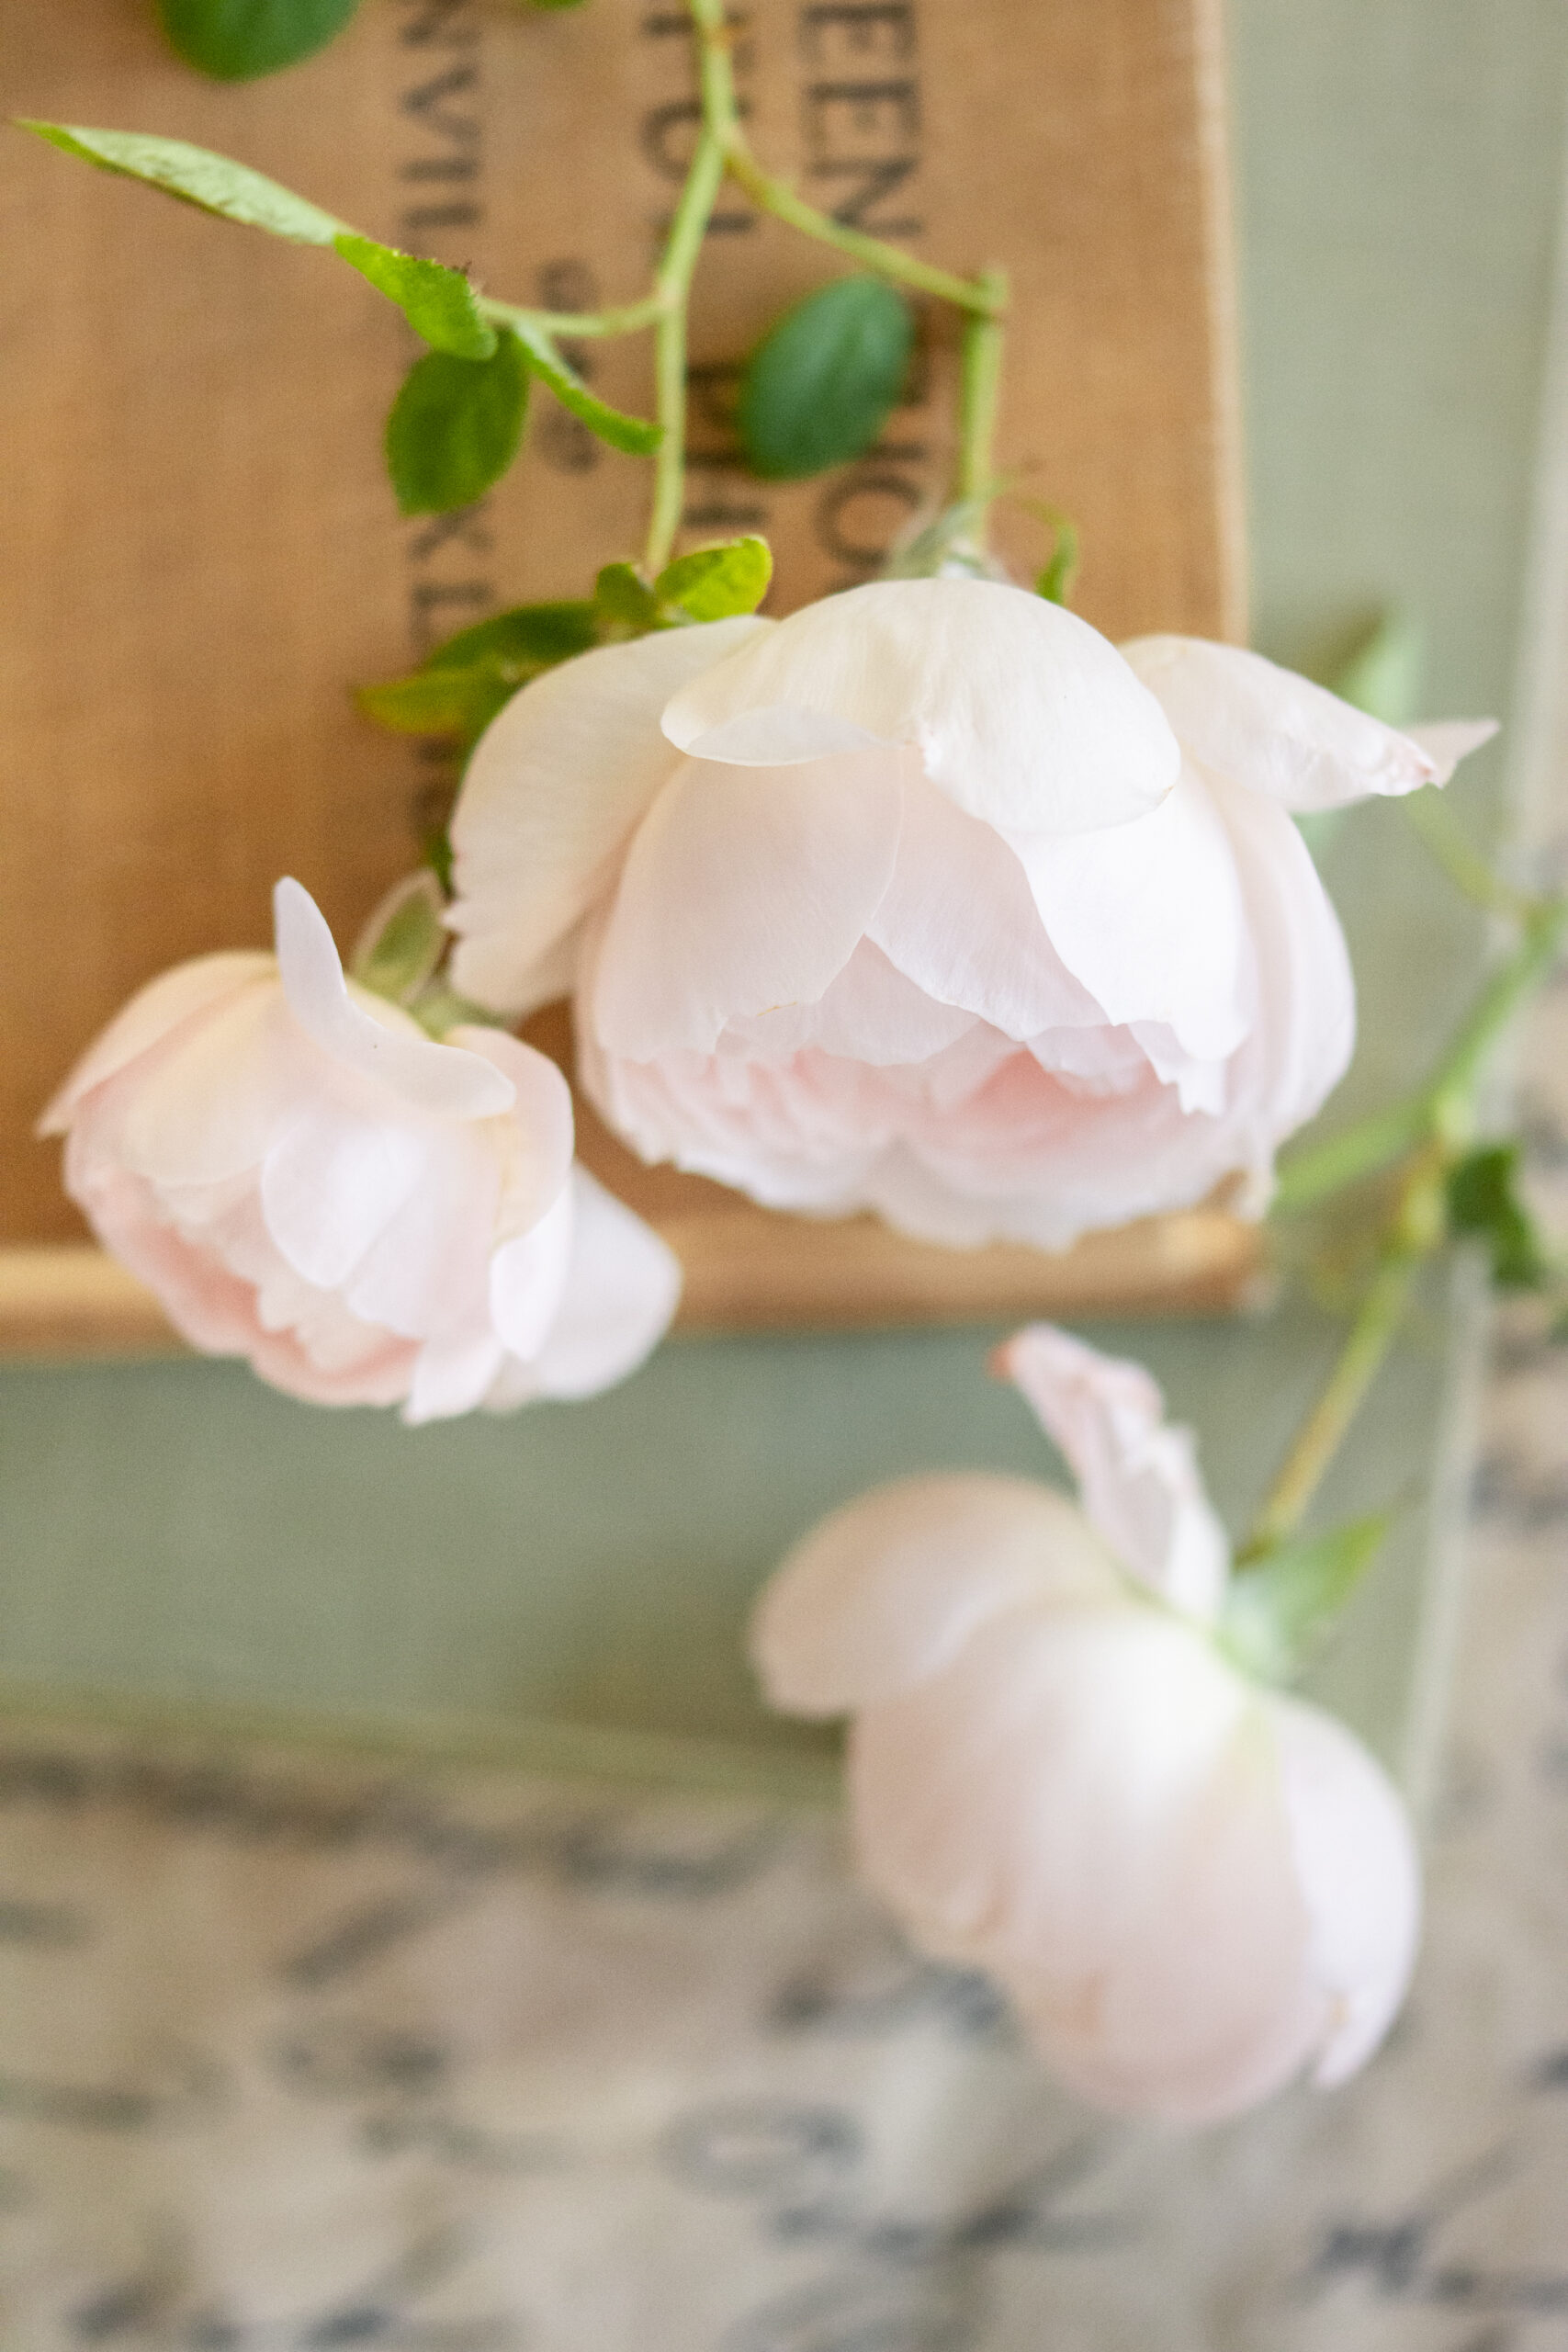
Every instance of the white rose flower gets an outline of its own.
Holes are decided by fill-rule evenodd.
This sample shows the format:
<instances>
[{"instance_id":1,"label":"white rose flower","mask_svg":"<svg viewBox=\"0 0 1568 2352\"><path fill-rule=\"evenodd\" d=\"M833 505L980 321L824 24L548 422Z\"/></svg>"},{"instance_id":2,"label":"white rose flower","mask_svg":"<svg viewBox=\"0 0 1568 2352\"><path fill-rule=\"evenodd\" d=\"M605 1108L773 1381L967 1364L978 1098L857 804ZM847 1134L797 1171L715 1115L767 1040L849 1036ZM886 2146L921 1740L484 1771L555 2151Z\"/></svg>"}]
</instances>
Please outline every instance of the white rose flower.
<instances>
[{"instance_id":1,"label":"white rose flower","mask_svg":"<svg viewBox=\"0 0 1568 2352\"><path fill-rule=\"evenodd\" d=\"M155 1291L176 1329L198 1349L245 1356L262 1377L296 1396L324 1404L400 1402L412 1423L543 1396L586 1396L626 1376L663 1335L679 1295L679 1268L664 1244L574 1164L570 1091L549 1059L493 1027L461 1026L437 1044L401 1009L345 979L329 928L303 888L287 879L276 888L276 953L219 953L182 964L144 987L90 1047L43 1118L42 1131L67 1135L65 1183L107 1248Z\"/></svg>"},{"instance_id":2,"label":"white rose flower","mask_svg":"<svg viewBox=\"0 0 1568 2352\"><path fill-rule=\"evenodd\" d=\"M454 820L456 985L477 1001L512 1014L572 989L581 1081L609 1123L640 1155L714 1176L771 1206L835 1216L870 1207L907 1232L956 1245L1005 1237L1060 1248L1084 1229L1195 1203L1239 1170L1260 1203L1278 1144L1315 1112L1348 1064L1355 1034L1352 982L1339 927L1290 814L1440 780L1482 733L1461 726L1427 749L1251 653L1176 638L1116 648L1063 607L994 581L937 579L874 583L822 601L775 625L752 617L668 631L581 655L524 688L492 723L472 758Z\"/></svg>"},{"instance_id":3,"label":"white rose flower","mask_svg":"<svg viewBox=\"0 0 1568 2352\"><path fill-rule=\"evenodd\" d=\"M974 1475L913 1478L853 1501L803 1539L764 1592L754 1621L753 1657L775 1705L810 1716L852 1713L848 1794L863 1871L922 1948L998 1977L1043 2056L1080 2096L1111 2109L1199 2122L1237 2113L1306 2070L1320 2086L1342 2082L1374 2051L1400 2004L1414 1960L1419 1917L1419 1871L1405 1810L1381 1767L1344 1727L1316 1707L1250 1682L1222 1653L1212 1634L1227 1572L1224 1539L1198 1483L1186 1434L1164 1427L1158 1390L1139 1367L1108 1361L1065 1335L1040 1326L1017 1337L1003 1358L1082 1479L1081 1507L1027 1481Z\"/></svg>"}]
</instances>

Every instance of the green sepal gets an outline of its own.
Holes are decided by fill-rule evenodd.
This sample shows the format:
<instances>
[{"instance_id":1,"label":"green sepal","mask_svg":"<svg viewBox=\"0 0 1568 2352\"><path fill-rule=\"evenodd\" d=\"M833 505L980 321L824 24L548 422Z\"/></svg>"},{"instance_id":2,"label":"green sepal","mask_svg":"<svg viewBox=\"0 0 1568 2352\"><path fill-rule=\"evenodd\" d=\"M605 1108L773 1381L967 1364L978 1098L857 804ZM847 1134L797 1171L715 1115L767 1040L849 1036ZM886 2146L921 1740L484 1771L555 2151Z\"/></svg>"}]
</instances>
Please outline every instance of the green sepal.
<instances>
[{"instance_id":1,"label":"green sepal","mask_svg":"<svg viewBox=\"0 0 1568 2352\"><path fill-rule=\"evenodd\" d=\"M1446 1201L1450 1228L1454 1234L1483 1238L1490 1250L1492 1280L1501 1289L1540 1290L1552 1279L1553 1269L1530 1215L1519 1198L1517 1188L1520 1148L1517 1141L1483 1147L1468 1154L1447 1172Z\"/></svg>"},{"instance_id":2,"label":"green sepal","mask_svg":"<svg viewBox=\"0 0 1568 2352\"><path fill-rule=\"evenodd\" d=\"M760 537L749 536L696 549L674 559L654 580L651 594L660 605L673 608L693 622L709 622L755 612L766 594L773 573L773 557L767 541Z\"/></svg>"},{"instance_id":3,"label":"green sepal","mask_svg":"<svg viewBox=\"0 0 1568 2352\"><path fill-rule=\"evenodd\" d=\"M1382 1510L1322 1535L1288 1544L1240 1569L1230 1582L1216 1630L1219 1644L1236 1665L1259 1680L1279 1684L1292 1679L1327 1634L1384 1541L1394 1514Z\"/></svg>"},{"instance_id":4,"label":"green sepal","mask_svg":"<svg viewBox=\"0 0 1568 2352\"><path fill-rule=\"evenodd\" d=\"M366 716L394 731L471 744L523 684L552 667L599 642L594 606L586 601L563 601L510 609L461 631L434 650L418 671L404 677L360 687L355 699Z\"/></svg>"},{"instance_id":5,"label":"green sepal","mask_svg":"<svg viewBox=\"0 0 1568 2352\"><path fill-rule=\"evenodd\" d=\"M430 259L407 254L351 232L339 234L333 242L339 254L401 311L412 327L433 348L467 360L488 360L497 349L498 331L480 314L471 285L463 272Z\"/></svg>"},{"instance_id":6,"label":"green sepal","mask_svg":"<svg viewBox=\"0 0 1568 2352\"><path fill-rule=\"evenodd\" d=\"M350 978L372 992L400 1004L407 1004L432 978L443 961L450 940L443 921L444 895L435 875L426 868L396 885L373 912L355 949L349 967Z\"/></svg>"},{"instance_id":7,"label":"green sepal","mask_svg":"<svg viewBox=\"0 0 1568 2352\"><path fill-rule=\"evenodd\" d=\"M615 561L601 568L596 578L593 604L597 618L604 631L616 635L642 635L660 625L659 598L636 564L629 561Z\"/></svg>"},{"instance_id":8,"label":"green sepal","mask_svg":"<svg viewBox=\"0 0 1568 2352\"><path fill-rule=\"evenodd\" d=\"M658 448L663 436L660 424L625 413L598 398L561 355L550 336L521 317L513 321L513 330L526 351L530 368L560 403L605 443L628 455L650 455Z\"/></svg>"},{"instance_id":9,"label":"green sepal","mask_svg":"<svg viewBox=\"0 0 1568 2352\"><path fill-rule=\"evenodd\" d=\"M507 471L520 446L527 402L528 369L518 338L503 329L489 359L464 360L443 351L430 351L413 364L394 401L386 430L386 463L402 514L443 513L474 503Z\"/></svg>"},{"instance_id":10,"label":"green sepal","mask_svg":"<svg viewBox=\"0 0 1568 2352\"><path fill-rule=\"evenodd\" d=\"M745 364L738 399L737 422L742 452L751 470L765 479L801 479L853 459L873 447L903 392L913 345L913 319L908 304L897 291L871 277L852 275L821 288L788 311L754 348Z\"/></svg>"},{"instance_id":11,"label":"green sepal","mask_svg":"<svg viewBox=\"0 0 1568 2352\"><path fill-rule=\"evenodd\" d=\"M215 153L173 139L17 119L17 127L32 131L57 148L107 172L133 178L206 211L297 243L333 246L340 235L355 233L343 221L263 175Z\"/></svg>"},{"instance_id":12,"label":"green sepal","mask_svg":"<svg viewBox=\"0 0 1568 2352\"><path fill-rule=\"evenodd\" d=\"M298 62L326 46L346 26L356 11L359 0L158 0L160 19L170 44L184 61L209 75L224 81L257 78Z\"/></svg>"}]
</instances>

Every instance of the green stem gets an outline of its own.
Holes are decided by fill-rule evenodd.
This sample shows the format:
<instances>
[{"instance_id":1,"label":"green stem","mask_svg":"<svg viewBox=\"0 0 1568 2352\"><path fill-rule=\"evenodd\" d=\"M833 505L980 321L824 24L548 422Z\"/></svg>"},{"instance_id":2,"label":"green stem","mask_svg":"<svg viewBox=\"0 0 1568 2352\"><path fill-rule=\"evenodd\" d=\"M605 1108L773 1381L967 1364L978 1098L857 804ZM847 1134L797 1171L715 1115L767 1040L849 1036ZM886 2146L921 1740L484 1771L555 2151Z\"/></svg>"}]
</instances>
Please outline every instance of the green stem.
<instances>
[{"instance_id":1,"label":"green stem","mask_svg":"<svg viewBox=\"0 0 1568 2352\"><path fill-rule=\"evenodd\" d=\"M874 274L888 281L938 298L967 312L987 317L998 315L1004 303L980 281L971 281L925 263L888 244L844 226L804 201L784 181L768 173L756 160L737 126L727 141L726 161L730 174L757 207L809 237L848 255Z\"/></svg>"},{"instance_id":2,"label":"green stem","mask_svg":"<svg viewBox=\"0 0 1568 2352\"><path fill-rule=\"evenodd\" d=\"M1258 1560L1294 1534L1380 1367L1403 1318L1411 1283L1426 1250L1421 1245L1398 1237L1386 1247L1372 1283L1328 1380L1295 1439L1236 1562L1239 1568Z\"/></svg>"},{"instance_id":3,"label":"green stem","mask_svg":"<svg viewBox=\"0 0 1568 2352\"><path fill-rule=\"evenodd\" d=\"M483 315L496 323L521 325L555 336L575 338L611 337L637 334L657 324L664 310L661 299L656 292L635 303L580 313L545 311L511 304L488 297L479 297L478 306Z\"/></svg>"},{"instance_id":4,"label":"green stem","mask_svg":"<svg viewBox=\"0 0 1568 2352\"><path fill-rule=\"evenodd\" d=\"M684 498L687 340L687 314L691 282L711 211L724 175L722 148L705 129L672 223L657 283L661 303L655 341L656 416L663 434L655 459L654 494L644 555L645 570L655 575L669 560L681 522Z\"/></svg>"},{"instance_id":5,"label":"green stem","mask_svg":"<svg viewBox=\"0 0 1568 2352\"><path fill-rule=\"evenodd\" d=\"M1438 789L1427 787L1407 797L1402 805L1407 822L1458 890L1484 910L1516 922L1529 921L1535 902L1506 883L1473 848Z\"/></svg>"},{"instance_id":6,"label":"green stem","mask_svg":"<svg viewBox=\"0 0 1568 2352\"><path fill-rule=\"evenodd\" d=\"M1007 274L991 267L982 273L977 285L991 295L994 307L987 312L971 312L965 317L962 346L959 448L953 493L957 503L986 503L991 495L995 481L994 445L1004 340L1002 319L1008 298Z\"/></svg>"},{"instance_id":7,"label":"green stem","mask_svg":"<svg viewBox=\"0 0 1568 2352\"><path fill-rule=\"evenodd\" d=\"M1280 1171L1273 1205L1279 1214L1302 1211L1345 1185L1389 1166L1432 1136L1463 1144L1473 1123L1472 1095L1481 1069L1518 1007L1547 976L1568 934L1568 897L1532 902L1516 947L1491 978L1435 1073L1418 1092L1375 1114L1313 1150L1294 1156Z\"/></svg>"}]
</instances>

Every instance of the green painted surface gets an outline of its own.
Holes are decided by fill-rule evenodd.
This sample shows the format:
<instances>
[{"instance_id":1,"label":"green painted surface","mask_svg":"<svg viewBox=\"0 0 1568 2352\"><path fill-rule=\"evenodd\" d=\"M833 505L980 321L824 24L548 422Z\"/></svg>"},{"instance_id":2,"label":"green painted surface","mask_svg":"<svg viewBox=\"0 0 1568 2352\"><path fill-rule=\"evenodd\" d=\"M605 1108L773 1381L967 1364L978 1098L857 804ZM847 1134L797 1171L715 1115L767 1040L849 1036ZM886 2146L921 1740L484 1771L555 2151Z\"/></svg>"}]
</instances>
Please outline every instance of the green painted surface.
<instances>
[{"instance_id":1,"label":"green painted surface","mask_svg":"<svg viewBox=\"0 0 1568 2352\"><path fill-rule=\"evenodd\" d=\"M623 1391L592 1405L408 1433L386 1417L321 1414L272 1396L234 1367L190 1363L12 1371L0 1377L0 1674L19 1684L491 1726L533 1716L740 1742L800 1743L756 1709L739 1648L746 1601L784 1544L825 1507L876 1478L937 1464L1046 1468L1049 1460L1019 1400L983 1378L987 1333L675 1344ZM1568 12L1543 0L1243 0L1235 12L1258 642L1286 660L1322 662L1370 611L1397 602L1427 634L1432 715L1507 709L1562 155ZM1391 808L1347 823L1326 863L1354 938L1370 1039L1343 1102L1371 1099L1420 1066L1474 974L1476 927L1446 896ZM1097 1334L1151 1361L1179 1414L1199 1423L1216 1498L1244 1514L1335 1337L1325 1319L1296 1306L1269 1319ZM1432 1299L1355 1441L1331 1501L1348 1511L1428 1480L1444 1405L1450 1318ZM1327 1670L1336 1697L1393 1753L1405 1718L1427 1530L1415 1509ZM1464 789L1479 822L1498 770Z\"/></svg>"}]
</instances>

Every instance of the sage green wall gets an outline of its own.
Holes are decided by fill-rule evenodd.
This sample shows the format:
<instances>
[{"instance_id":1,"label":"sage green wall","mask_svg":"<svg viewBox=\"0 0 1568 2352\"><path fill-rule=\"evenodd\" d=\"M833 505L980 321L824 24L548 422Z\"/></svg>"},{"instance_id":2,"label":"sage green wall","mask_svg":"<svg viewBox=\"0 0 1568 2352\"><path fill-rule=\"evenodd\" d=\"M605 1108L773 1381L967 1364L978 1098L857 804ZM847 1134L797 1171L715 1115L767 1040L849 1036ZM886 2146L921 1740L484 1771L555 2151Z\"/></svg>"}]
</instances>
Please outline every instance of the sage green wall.
<instances>
[{"instance_id":1,"label":"sage green wall","mask_svg":"<svg viewBox=\"0 0 1568 2352\"><path fill-rule=\"evenodd\" d=\"M1018 1401L982 1378L986 1333L673 1345L626 1389L592 1406L409 1433L382 1418L295 1408L227 1365L17 1370L0 1376L0 1673L25 1682L492 1719L523 1710L732 1735L755 1728L736 1636L746 1597L784 1542L823 1507L874 1479L924 1464L1041 1466L1046 1457ZM1554 0L1242 0L1233 11L1258 633L1264 650L1312 664L1370 612L1394 602L1418 616L1428 640L1433 715L1507 707L1562 160L1568 11ZM1427 1049L1464 987L1474 938L1438 897L1393 813L1357 817L1330 853L1331 877L1355 933L1372 1046L1351 1092L1380 1087ZM1199 1419L1221 1502L1241 1510L1332 1335L1304 1312L1283 1326L1122 1331L1118 1342L1149 1354L1181 1413ZM1442 1363L1429 1329L1405 1354L1340 1484L1344 1498L1386 1494L1423 1453L1441 1402ZM1366 1720L1389 1702L1363 1678L1347 1702Z\"/></svg>"}]
</instances>

